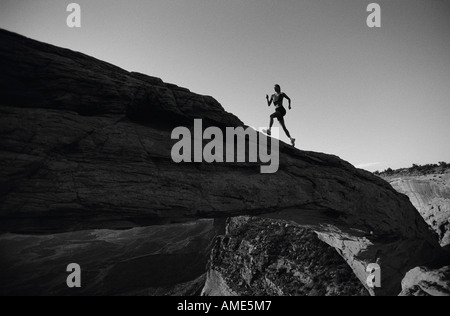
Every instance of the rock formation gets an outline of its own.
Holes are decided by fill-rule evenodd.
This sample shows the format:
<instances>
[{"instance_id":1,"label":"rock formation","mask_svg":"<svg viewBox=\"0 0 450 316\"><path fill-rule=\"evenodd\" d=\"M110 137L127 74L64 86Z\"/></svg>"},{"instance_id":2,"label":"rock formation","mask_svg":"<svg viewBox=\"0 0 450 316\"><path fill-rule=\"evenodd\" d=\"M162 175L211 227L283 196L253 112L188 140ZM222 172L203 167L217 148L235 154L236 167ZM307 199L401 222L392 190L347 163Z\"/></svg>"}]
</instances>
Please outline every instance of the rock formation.
<instances>
[{"instance_id":1,"label":"rock formation","mask_svg":"<svg viewBox=\"0 0 450 316\"><path fill-rule=\"evenodd\" d=\"M399 192L407 195L428 224L432 227L434 231L438 234L441 246L444 247L450 245L450 170L449 172L440 174L421 175L413 176L395 176L388 179L389 183Z\"/></svg>"},{"instance_id":2,"label":"rock formation","mask_svg":"<svg viewBox=\"0 0 450 316\"><path fill-rule=\"evenodd\" d=\"M320 241L315 233L310 229L280 221L266 219L243 217L236 217L228 221L226 235L217 238L211 256L207 278L202 294L216 296L238 295L243 296L357 296L369 294L344 260L338 254L335 249Z\"/></svg>"},{"instance_id":3,"label":"rock formation","mask_svg":"<svg viewBox=\"0 0 450 316\"><path fill-rule=\"evenodd\" d=\"M318 233L321 239L337 249L363 283L366 278L365 268L368 263L378 262L382 268L382 287L371 293L398 295L401 281L410 268L425 265L441 251L437 239L406 196L398 193L386 182L368 172L356 168L335 156L298 150L284 144L280 144L280 170L275 174L259 174L259 164L249 163L223 164L190 163L176 164L171 159L171 130L178 125L192 127L194 118L202 118L205 126L212 125L220 127L244 125L239 119L227 112L211 97L199 95L156 78L127 71L79 53L45 44L6 31L0 30L0 159L0 232L49 233L88 229L125 228L206 218L229 217L240 215L258 215L306 225Z\"/></svg>"},{"instance_id":4,"label":"rock formation","mask_svg":"<svg viewBox=\"0 0 450 316\"><path fill-rule=\"evenodd\" d=\"M446 266L439 269L429 269L425 267L418 267L408 272L402 282L402 291L399 296L450 296L450 266Z\"/></svg>"},{"instance_id":5,"label":"rock formation","mask_svg":"<svg viewBox=\"0 0 450 316\"><path fill-rule=\"evenodd\" d=\"M205 269L215 235L225 233L220 220L214 224L214 220L199 220L198 222L133 228L128 230L96 230L67 232L62 234L40 235L4 234L0 236L0 249L1 253L0 268L0 296L23 295L84 295L141 295L145 296L164 295L199 295L205 282ZM68 288L65 281L68 275L66 268L68 264L75 262L81 266L81 288Z\"/></svg>"}]
</instances>

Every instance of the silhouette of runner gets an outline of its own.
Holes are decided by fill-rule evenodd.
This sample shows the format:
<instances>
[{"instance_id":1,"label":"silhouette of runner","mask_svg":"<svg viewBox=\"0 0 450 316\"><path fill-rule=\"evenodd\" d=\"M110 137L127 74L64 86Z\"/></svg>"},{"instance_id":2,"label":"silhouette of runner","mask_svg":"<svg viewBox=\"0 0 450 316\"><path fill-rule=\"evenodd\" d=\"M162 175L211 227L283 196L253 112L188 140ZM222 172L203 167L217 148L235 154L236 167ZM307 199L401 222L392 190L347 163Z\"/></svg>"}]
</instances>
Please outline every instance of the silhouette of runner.
<instances>
[{"instance_id":1,"label":"silhouette of runner","mask_svg":"<svg viewBox=\"0 0 450 316\"><path fill-rule=\"evenodd\" d=\"M270 127L266 130L262 130L269 135L271 135L271 129L273 125L274 118L277 118L284 131L291 141L292 146L295 146L295 139L290 136L290 134L285 125L284 118L287 112L283 105L283 99L286 98L289 102L289 110L291 110L291 100L285 93L281 91L280 85L276 84L274 87L275 92L269 100L269 95L266 95L266 98L269 108L273 101L275 108L275 112L270 117Z\"/></svg>"}]
</instances>

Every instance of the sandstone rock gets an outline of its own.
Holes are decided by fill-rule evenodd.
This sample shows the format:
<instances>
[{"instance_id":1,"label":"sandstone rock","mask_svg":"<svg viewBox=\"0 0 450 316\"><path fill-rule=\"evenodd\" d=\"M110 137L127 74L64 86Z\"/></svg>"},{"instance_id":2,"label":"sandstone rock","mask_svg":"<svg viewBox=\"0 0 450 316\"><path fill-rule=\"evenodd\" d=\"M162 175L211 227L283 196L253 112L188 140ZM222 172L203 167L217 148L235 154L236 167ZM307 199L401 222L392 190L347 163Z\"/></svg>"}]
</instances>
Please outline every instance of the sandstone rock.
<instances>
[{"instance_id":1,"label":"sandstone rock","mask_svg":"<svg viewBox=\"0 0 450 316\"><path fill-rule=\"evenodd\" d=\"M395 177L389 180L390 184L399 192L407 195L425 220L439 236L440 243L442 247L450 245L450 173L439 174Z\"/></svg>"},{"instance_id":2,"label":"sandstone rock","mask_svg":"<svg viewBox=\"0 0 450 316\"><path fill-rule=\"evenodd\" d=\"M276 296L351 296L369 295L369 293L356 277L343 258L338 255L334 248L319 240L316 234L310 229L280 221L266 219L243 217L229 219L226 235L217 237L211 256L206 284L203 290L203 295Z\"/></svg>"},{"instance_id":3,"label":"sandstone rock","mask_svg":"<svg viewBox=\"0 0 450 316\"><path fill-rule=\"evenodd\" d=\"M431 269L424 267L417 267L408 272L402 282L402 291L399 296L450 296L450 266L446 266L439 269Z\"/></svg>"},{"instance_id":4,"label":"sandstone rock","mask_svg":"<svg viewBox=\"0 0 450 316\"><path fill-rule=\"evenodd\" d=\"M239 294L231 289L228 285L222 274L213 269L209 269L207 273L207 277L203 288L200 296L239 296Z\"/></svg>"},{"instance_id":5,"label":"sandstone rock","mask_svg":"<svg viewBox=\"0 0 450 316\"><path fill-rule=\"evenodd\" d=\"M192 128L193 118L203 118L205 126L243 126L242 122L232 114L225 112L222 106L211 97L199 95L156 78L129 72L82 54L34 41L6 31L0 30L0 210L0 232L46 233L105 228L125 228L198 219L262 214L266 216L309 226L320 234L321 238L338 249L361 280L365 279L365 266L372 262L381 262L385 285L376 294L398 294L403 275L412 268L426 264L436 256L439 248L436 238L406 196L398 193L386 182L332 155L302 151L280 144L280 170L275 174L259 174L259 164L247 163L225 164L174 164L170 155L172 145L171 134L172 128L181 124Z\"/></svg>"},{"instance_id":6,"label":"sandstone rock","mask_svg":"<svg viewBox=\"0 0 450 316\"><path fill-rule=\"evenodd\" d=\"M59 234L43 235L30 235L4 234L0 236L0 296L21 295L138 295L149 296L172 295L199 295L205 283L206 266L214 237L218 234L223 234L223 225L213 220L201 220L191 223L133 228L129 230L100 230L78 231ZM66 266L74 262L80 264L82 288L70 290L66 285Z\"/></svg>"}]
</instances>

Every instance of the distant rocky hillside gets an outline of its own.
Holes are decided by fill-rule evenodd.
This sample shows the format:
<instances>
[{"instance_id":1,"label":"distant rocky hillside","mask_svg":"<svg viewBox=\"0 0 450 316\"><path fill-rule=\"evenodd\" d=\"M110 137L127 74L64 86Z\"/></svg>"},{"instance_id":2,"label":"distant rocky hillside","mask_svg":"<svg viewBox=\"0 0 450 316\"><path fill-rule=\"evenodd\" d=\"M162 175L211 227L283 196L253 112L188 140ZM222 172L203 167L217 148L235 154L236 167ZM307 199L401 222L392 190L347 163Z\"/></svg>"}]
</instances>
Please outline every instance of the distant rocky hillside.
<instances>
[{"instance_id":1,"label":"distant rocky hillside","mask_svg":"<svg viewBox=\"0 0 450 316\"><path fill-rule=\"evenodd\" d=\"M374 174L382 177L387 178L399 176L414 176L438 174L444 174L450 172L450 164L445 162L440 162L437 164L429 164L421 165L413 164L413 166L409 168L403 168L392 170L394 169L389 168L381 172L375 170Z\"/></svg>"},{"instance_id":2,"label":"distant rocky hillside","mask_svg":"<svg viewBox=\"0 0 450 316\"><path fill-rule=\"evenodd\" d=\"M236 116L227 112L213 97L200 95L157 78L128 71L80 53L46 44L0 29L0 231L4 235L0 265L6 266L5 258L16 258L14 251L24 246L8 239L8 233L22 236L42 234L51 240L56 234L90 230L133 229L137 227L185 222L208 218L225 218L245 215L262 216L300 226L306 225L341 255L361 282L365 282L367 264L377 262L382 266L382 286L369 292L378 295L397 295L401 290L401 282L407 271L430 263L443 254L437 238L405 195L399 193L387 182L332 155L303 151L281 143L279 171L275 174L260 174L260 163L175 163L171 157L171 149L176 141L171 139L172 130L179 125L193 130L194 118L203 118L203 127L214 126L221 128L245 126ZM94 261L87 261L84 269L98 271ZM122 264L120 268L132 272L135 264ZM37 262L23 260L19 250L17 259L32 266ZM23 273L3 277L17 277L19 282ZM181 266L174 264L178 272ZM64 249L72 247L70 242Z\"/></svg>"},{"instance_id":3,"label":"distant rocky hillside","mask_svg":"<svg viewBox=\"0 0 450 316\"><path fill-rule=\"evenodd\" d=\"M427 173L432 171L430 170L425 174L417 174L417 171L411 171L394 172L389 175L383 175L383 178L387 181L400 193L406 194L428 224L439 236L440 243L442 247L450 245L450 169L445 169L439 168L439 170L434 169L433 172L439 171L436 173Z\"/></svg>"}]
</instances>

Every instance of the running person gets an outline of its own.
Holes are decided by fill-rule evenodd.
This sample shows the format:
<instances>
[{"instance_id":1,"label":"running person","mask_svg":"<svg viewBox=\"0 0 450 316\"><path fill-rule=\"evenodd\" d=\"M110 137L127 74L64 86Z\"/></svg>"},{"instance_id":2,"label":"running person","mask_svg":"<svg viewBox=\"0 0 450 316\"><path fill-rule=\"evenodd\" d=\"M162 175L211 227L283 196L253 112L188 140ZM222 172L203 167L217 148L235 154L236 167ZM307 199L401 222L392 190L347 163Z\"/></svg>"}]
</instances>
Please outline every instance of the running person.
<instances>
[{"instance_id":1,"label":"running person","mask_svg":"<svg viewBox=\"0 0 450 316\"><path fill-rule=\"evenodd\" d=\"M276 93L272 95L270 99L268 95L266 95L266 98L269 108L273 101L275 108L275 112L270 117L270 126L268 130L262 130L271 136L271 129L273 125L274 118L277 118L284 131L289 138L293 146L295 146L295 139L291 137L289 132L285 126L284 117L286 114L286 110L283 105L283 99L286 98L289 103L289 110L291 110L291 100L285 93L281 91L280 85L276 84L274 88Z\"/></svg>"}]
</instances>

